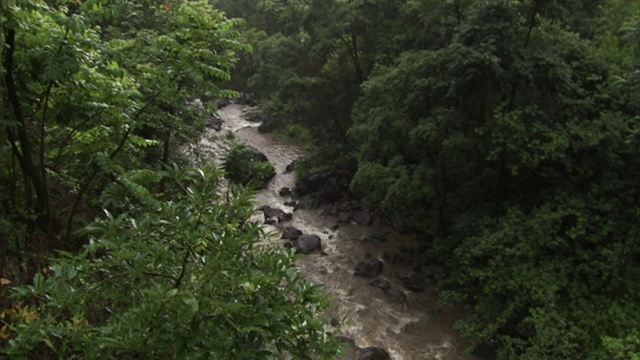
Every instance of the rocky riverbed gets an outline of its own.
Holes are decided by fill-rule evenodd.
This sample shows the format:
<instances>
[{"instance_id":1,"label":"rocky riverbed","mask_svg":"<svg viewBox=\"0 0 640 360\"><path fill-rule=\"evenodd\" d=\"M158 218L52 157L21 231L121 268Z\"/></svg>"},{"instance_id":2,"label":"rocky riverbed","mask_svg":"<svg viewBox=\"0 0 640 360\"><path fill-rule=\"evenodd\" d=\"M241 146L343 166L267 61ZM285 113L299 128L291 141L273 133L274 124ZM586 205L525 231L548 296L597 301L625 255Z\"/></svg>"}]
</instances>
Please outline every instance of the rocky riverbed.
<instances>
[{"instance_id":1,"label":"rocky riverbed","mask_svg":"<svg viewBox=\"0 0 640 360\"><path fill-rule=\"evenodd\" d=\"M394 360L445 359L471 359L463 353L464 343L453 328L454 322L462 316L462 312L454 309L439 309L437 302L437 292L428 279L440 268L426 264L417 264L415 256L420 245L411 236L399 234L391 229L372 225L372 216L366 210L345 202L328 205L308 196L305 201L295 198L294 178L289 165L295 160L308 155L299 147L285 143L258 131L259 122L249 121L256 110L237 104L230 104L219 110L220 119L219 130L212 130L212 135L220 137L226 132L233 132L238 140L261 151L275 167L276 175L257 196L257 202L265 207L255 217L264 222L267 229L281 235L272 239L307 254L299 263L304 275L312 282L323 285L332 305L326 315L339 331L341 340L345 342L345 359L385 359L385 352ZM203 140L198 144L198 151L211 151L220 155L223 149L217 141ZM329 181L335 182L338 189L341 185L339 175L319 174L307 186ZM340 193L327 194L340 199ZM312 193L314 189L297 189Z\"/></svg>"}]
</instances>

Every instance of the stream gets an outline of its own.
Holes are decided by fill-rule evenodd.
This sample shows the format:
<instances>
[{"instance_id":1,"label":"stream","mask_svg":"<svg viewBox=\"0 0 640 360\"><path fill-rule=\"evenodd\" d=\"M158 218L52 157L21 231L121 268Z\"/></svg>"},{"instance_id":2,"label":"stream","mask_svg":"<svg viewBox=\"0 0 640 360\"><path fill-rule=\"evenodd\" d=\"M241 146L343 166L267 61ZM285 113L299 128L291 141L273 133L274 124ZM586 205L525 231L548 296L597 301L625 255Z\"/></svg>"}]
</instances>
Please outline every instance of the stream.
<instances>
[{"instance_id":1,"label":"stream","mask_svg":"<svg viewBox=\"0 0 640 360\"><path fill-rule=\"evenodd\" d=\"M430 292L413 292L404 288L400 280L400 275L410 270L400 265L384 264L384 270L378 278L388 280L392 288L403 291L407 298L406 303L398 303L377 287L369 285L372 279L352 275L357 263L368 258L383 259L384 251L393 251L403 244L412 245L415 240L408 236L398 234L390 229L380 229L372 226L344 225L335 230L336 219L328 216L322 216L318 210L296 210L283 204L291 198L279 196L279 190L283 187L293 188L294 182L293 175L285 172L285 167L295 159L306 155L305 150L256 131L259 124L248 122L243 115L248 106L230 104L217 111L223 121L222 129L218 132L211 130L210 137L222 137L229 131L234 133L236 139L263 152L276 169L277 174L268 187L260 192L256 199L258 206L267 205L293 213L293 219L286 224L301 230L306 234L317 234L321 239L324 254L309 254L299 262L303 275L311 282L323 285L332 305L325 316L340 323L339 334L354 341L356 347L345 344L345 354L341 359L355 359L358 347L375 346L385 349L394 360L411 360L434 359L451 360L474 359L464 353L465 344L452 325L463 316L463 311L455 309L438 310L436 294ZM219 141L203 139L199 144L199 151L209 151L220 155L223 149ZM365 243L361 241L364 237L382 232L389 241L376 243ZM279 230L266 224L267 230ZM256 219L262 219L261 213Z\"/></svg>"}]
</instances>

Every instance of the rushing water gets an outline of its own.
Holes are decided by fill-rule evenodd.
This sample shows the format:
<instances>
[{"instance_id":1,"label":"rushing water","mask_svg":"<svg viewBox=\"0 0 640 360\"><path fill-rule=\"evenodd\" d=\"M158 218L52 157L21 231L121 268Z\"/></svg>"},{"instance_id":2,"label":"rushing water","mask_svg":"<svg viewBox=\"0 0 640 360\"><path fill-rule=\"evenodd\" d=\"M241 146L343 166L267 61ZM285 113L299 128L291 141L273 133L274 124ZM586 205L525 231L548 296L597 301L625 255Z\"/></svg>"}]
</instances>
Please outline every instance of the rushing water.
<instances>
[{"instance_id":1,"label":"rushing water","mask_svg":"<svg viewBox=\"0 0 640 360\"><path fill-rule=\"evenodd\" d=\"M389 230L357 225L344 225L333 231L336 219L320 215L319 211L296 210L290 224L306 233L319 235L322 240L324 254L310 254L299 262L305 278L315 283L324 285L326 292L331 299L332 306L326 315L340 322L341 335L354 340L357 347L376 346L386 349L394 360L408 360L437 359L450 360L469 359L463 352L464 344L453 327L453 323L462 316L460 312L451 310L438 311L434 295L428 292L412 292L403 288L398 275L408 272L406 268L386 264L380 277L389 281L392 287L403 291L407 296L407 303L401 304L393 301L382 290L369 285L370 279L353 276L356 263L369 257L381 259L385 250L393 250L402 244L411 244L413 239L399 235ZM290 199L279 196L279 190L283 187L293 187L293 175L285 173L285 167L295 159L305 155L304 149L277 140L268 135L259 133L256 128L257 124L246 121L243 115L246 108L235 103L220 109L219 114L225 122L219 135L231 130L239 140L262 151L276 168L277 174L268 187L257 195L258 203L292 212L292 208L285 206L284 202ZM382 243L366 243L359 241L367 235L383 232L390 241ZM222 148L214 142L203 140L199 146L219 154ZM347 346L344 359L355 359L355 348Z\"/></svg>"}]
</instances>

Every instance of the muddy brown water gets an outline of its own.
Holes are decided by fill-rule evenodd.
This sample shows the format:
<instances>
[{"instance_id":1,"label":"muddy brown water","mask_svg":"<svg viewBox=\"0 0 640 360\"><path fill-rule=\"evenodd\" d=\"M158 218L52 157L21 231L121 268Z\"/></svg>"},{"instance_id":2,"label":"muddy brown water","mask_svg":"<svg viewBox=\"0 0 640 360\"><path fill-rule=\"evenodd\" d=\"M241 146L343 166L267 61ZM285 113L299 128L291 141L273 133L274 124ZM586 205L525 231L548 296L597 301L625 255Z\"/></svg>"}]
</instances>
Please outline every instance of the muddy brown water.
<instances>
[{"instance_id":1,"label":"muddy brown water","mask_svg":"<svg viewBox=\"0 0 640 360\"><path fill-rule=\"evenodd\" d=\"M293 212L293 208L283 205L290 198L279 196L279 190L283 187L293 187L294 182L293 175L285 173L285 167L295 159L306 155L305 151L299 147L278 140L266 134L259 133L256 128L259 124L246 122L244 114L249 108L236 104L231 104L218 111L224 122L222 130L215 134L222 138L226 132L233 132L237 139L262 151L276 168L277 174L268 187L259 193L256 198L258 205L268 205L293 213L293 220L287 224L296 227L306 233L320 236L326 255L316 254L309 255L298 262L305 277L313 283L322 284L333 305L325 315L340 322L339 335L352 339L357 347L374 346L386 349L394 360L425 360L429 359L450 360L473 359L463 353L465 344L452 326L464 313L455 309L437 311L437 299L432 292L413 292L404 288L398 278L409 269L386 264L380 278L388 280L393 288L403 291L407 296L407 302L403 304L396 303L381 290L368 284L372 279L354 276L353 272L357 263L370 257L381 259L385 250L395 250L402 244L413 244L411 237L399 235L388 229L380 229L369 226L345 225L332 231L337 219L321 215L319 211L299 210ZM202 140L199 144L199 151L212 151L218 155L224 150L219 141ZM360 239L375 233L384 233L388 239L385 243L364 244ZM355 359L356 348L346 345L344 359ZM278 231L275 227L265 225L269 231ZM273 241L280 242L276 237Z\"/></svg>"}]
</instances>

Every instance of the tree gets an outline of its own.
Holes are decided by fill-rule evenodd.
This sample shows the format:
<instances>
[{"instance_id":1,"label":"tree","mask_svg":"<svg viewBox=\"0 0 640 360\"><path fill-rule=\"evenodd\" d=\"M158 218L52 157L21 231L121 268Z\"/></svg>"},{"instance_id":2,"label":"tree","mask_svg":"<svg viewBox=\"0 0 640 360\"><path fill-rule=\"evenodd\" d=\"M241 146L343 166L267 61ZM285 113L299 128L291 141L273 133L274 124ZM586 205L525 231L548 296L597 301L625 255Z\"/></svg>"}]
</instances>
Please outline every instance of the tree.
<instances>
[{"instance_id":1,"label":"tree","mask_svg":"<svg viewBox=\"0 0 640 360\"><path fill-rule=\"evenodd\" d=\"M103 203L114 211L105 210L105 216L83 229L90 234L90 241L79 254L63 253L46 271L35 276L33 284L15 288L13 307L2 314L2 355L13 358L66 359L144 358L279 359L289 356L297 359L330 358L336 354L336 342L324 329L318 311L328 305L316 287L302 279L295 265L293 253L261 241L265 236L257 223L250 220L255 210L249 193L234 187L227 193L221 192L222 172L210 168L174 169L165 172L133 171L122 174L102 195ZM169 195L153 195L153 188L164 177Z\"/></svg>"},{"instance_id":2,"label":"tree","mask_svg":"<svg viewBox=\"0 0 640 360\"><path fill-rule=\"evenodd\" d=\"M91 218L94 214L90 199L112 180L114 170L165 165L175 158L173 149L201 134L206 124L205 110L188 104L196 96L216 97L235 94L221 89L217 84L228 79L237 51L243 51L245 46L236 41L238 20L228 20L204 1L179 1L159 6L153 1L133 3L125 0L112 3L92 0L75 4L32 0L18 6L10 3L2 5L2 63L3 127L4 141L0 150L2 167L3 201L2 218L8 228L24 228L28 231L5 234L11 241L12 257L19 259L26 253L36 254L38 250L74 247L72 233L82 221L77 214Z\"/></svg>"}]
</instances>

